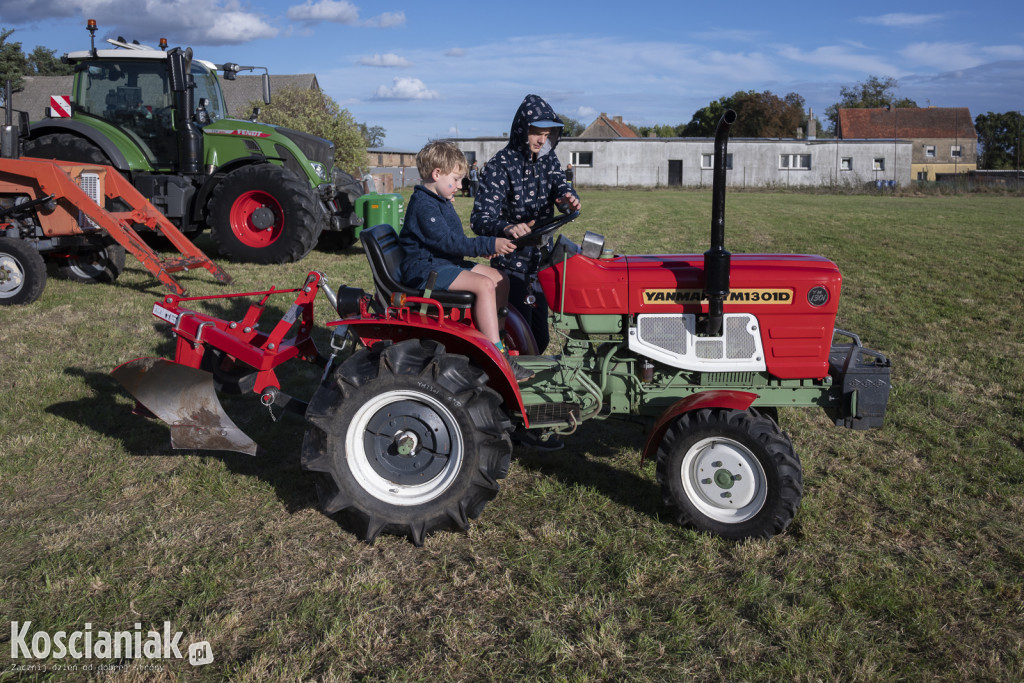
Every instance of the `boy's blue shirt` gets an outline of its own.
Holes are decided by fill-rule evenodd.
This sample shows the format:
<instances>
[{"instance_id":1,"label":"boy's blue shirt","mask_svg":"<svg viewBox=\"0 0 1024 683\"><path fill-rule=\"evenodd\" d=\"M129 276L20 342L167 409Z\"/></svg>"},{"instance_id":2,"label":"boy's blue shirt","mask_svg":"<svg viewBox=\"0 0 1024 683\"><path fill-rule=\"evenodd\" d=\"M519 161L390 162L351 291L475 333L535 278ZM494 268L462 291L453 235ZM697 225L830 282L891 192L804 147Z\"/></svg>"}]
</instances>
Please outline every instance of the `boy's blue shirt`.
<instances>
[{"instance_id":1,"label":"boy's blue shirt","mask_svg":"<svg viewBox=\"0 0 1024 683\"><path fill-rule=\"evenodd\" d=\"M463 267L462 260L466 257L484 257L495 253L496 237L467 237L452 202L418 185L414 190L406 209L403 227L399 235L399 242L405 253L399 276L401 281L406 283L422 281L431 272L444 265Z\"/></svg>"}]
</instances>

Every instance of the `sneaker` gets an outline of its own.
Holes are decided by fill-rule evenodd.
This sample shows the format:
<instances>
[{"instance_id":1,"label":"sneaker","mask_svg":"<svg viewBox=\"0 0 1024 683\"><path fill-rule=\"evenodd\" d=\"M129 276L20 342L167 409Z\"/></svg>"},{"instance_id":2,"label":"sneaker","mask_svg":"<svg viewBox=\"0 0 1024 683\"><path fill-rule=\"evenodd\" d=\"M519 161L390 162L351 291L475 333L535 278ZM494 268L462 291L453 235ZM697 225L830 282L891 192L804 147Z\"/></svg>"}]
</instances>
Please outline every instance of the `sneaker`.
<instances>
[{"instance_id":1,"label":"sneaker","mask_svg":"<svg viewBox=\"0 0 1024 683\"><path fill-rule=\"evenodd\" d=\"M530 379L534 377L536 373L521 365L506 353L505 356L517 382L522 382Z\"/></svg>"},{"instance_id":2,"label":"sneaker","mask_svg":"<svg viewBox=\"0 0 1024 683\"><path fill-rule=\"evenodd\" d=\"M541 433L536 430L529 430L519 429L512 433L512 439L514 443L534 448L544 451L555 451L564 448L564 442L555 433Z\"/></svg>"}]
</instances>

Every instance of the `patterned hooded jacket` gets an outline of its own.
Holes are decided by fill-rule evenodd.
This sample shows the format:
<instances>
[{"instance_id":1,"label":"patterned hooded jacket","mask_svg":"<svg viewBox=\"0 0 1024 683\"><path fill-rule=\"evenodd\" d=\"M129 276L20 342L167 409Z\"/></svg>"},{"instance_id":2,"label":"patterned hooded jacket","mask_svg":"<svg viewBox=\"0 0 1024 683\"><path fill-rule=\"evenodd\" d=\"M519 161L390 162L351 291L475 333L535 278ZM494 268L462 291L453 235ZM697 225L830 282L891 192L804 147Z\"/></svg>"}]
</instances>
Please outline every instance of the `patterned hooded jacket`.
<instances>
[{"instance_id":1,"label":"patterned hooded jacket","mask_svg":"<svg viewBox=\"0 0 1024 683\"><path fill-rule=\"evenodd\" d=\"M576 194L574 189L568 184L555 151L561 131L559 127L551 128L548 143L534 158L529 149L528 132L530 124L539 121L560 121L552 108L541 97L532 94L526 96L514 116L508 144L488 161L482 176L470 219L470 227L478 235L503 236L506 225L550 218L554 212L554 200L568 192ZM539 251L528 246L511 255L491 262L499 268L531 272L537 272L534 267L517 267L510 261L533 262L539 260Z\"/></svg>"}]
</instances>

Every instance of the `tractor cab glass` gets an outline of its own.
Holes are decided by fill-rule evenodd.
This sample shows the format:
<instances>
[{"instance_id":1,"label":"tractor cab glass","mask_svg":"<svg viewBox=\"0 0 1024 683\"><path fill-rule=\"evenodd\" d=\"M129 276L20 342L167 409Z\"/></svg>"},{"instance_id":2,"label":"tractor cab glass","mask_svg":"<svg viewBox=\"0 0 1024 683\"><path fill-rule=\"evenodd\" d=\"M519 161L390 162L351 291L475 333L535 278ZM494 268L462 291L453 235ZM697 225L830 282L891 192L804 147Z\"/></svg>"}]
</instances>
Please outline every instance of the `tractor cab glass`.
<instances>
[{"instance_id":1,"label":"tractor cab glass","mask_svg":"<svg viewBox=\"0 0 1024 683\"><path fill-rule=\"evenodd\" d=\"M132 138L155 168L173 166L177 161L177 144L175 135L178 125L174 94L168 78L166 60L85 61L78 66L84 77L79 78L74 100L78 109L114 124ZM207 99L207 114L212 121L225 117L222 93L214 75L198 64L193 64L191 71L196 84L193 100Z\"/></svg>"}]
</instances>

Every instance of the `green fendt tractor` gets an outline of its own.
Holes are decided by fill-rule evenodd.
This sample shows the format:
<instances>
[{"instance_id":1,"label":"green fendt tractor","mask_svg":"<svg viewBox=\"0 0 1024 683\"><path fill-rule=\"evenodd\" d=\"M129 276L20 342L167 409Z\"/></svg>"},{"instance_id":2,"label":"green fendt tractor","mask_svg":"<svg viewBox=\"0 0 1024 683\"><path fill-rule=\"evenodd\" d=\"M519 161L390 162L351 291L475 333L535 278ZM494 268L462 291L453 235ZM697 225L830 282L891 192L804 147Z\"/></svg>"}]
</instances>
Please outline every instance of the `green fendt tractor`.
<instances>
[{"instance_id":1,"label":"green fendt tractor","mask_svg":"<svg viewBox=\"0 0 1024 683\"><path fill-rule=\"evenodd\" d=\"M351 244L361 221L354 211L354 200L362 193L358 182L334 167L334 146L331 141L299 131L249 120L229 119L217 72L232 81L240 70L263 69L263 100L270 103L269 77L265 68L228 63L219 65L192 58L191 48L156 49L120 40L109 40L114 49L95 49L96 22L90 19L91 50L68 53L64 59L75 67L70 116L37 121L24 148L26 156L111 165L123 174L163 213L184 232L193 236L208 226L220 252L230 259L263 263L281 263L299 260L315 246L323 230L337 233L340 246Z\"/></svg>"}]
</instances>

